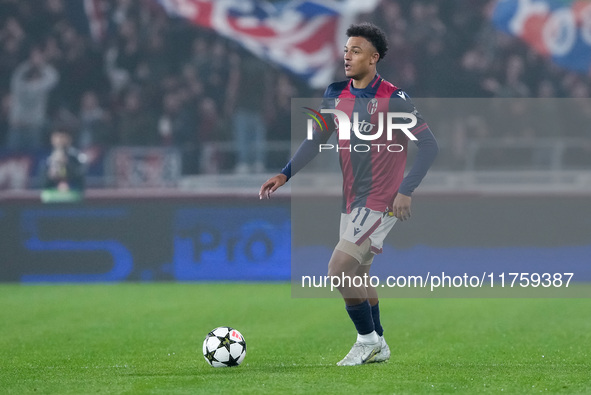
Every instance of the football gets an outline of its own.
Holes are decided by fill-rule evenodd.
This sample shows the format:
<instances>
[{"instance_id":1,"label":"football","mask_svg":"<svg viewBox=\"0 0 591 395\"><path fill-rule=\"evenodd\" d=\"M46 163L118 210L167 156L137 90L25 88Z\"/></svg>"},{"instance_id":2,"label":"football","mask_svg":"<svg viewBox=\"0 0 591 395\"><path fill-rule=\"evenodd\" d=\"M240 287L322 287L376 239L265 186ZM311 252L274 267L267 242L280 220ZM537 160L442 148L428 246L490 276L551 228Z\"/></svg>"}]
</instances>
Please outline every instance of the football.
<instances>
[{"instance_id":1,"label":"football","mask_svg":"<svg viewBox=\"0 0 591 395\"><path fill-rule=\"evenodd\" d=\"M214 329L208 333L203 343L203 353L204 357L209 364L214 367L228 367L240 365L244 359L246 354L246 343L244 338L240 332L234 328L222 326Z\"/></svg>"}]
</instances>

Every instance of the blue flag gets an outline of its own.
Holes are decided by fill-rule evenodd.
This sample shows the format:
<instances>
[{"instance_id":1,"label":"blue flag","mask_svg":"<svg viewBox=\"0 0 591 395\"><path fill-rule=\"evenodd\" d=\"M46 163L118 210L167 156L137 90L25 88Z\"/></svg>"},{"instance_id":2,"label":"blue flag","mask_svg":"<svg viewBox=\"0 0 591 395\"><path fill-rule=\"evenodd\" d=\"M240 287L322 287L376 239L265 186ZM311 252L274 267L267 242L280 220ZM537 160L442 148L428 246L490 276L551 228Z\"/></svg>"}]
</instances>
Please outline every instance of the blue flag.
<instances>
[{"instance_id":1,"label":"blue flag","mask_svg":"<svg viewBox=\"0 0 591 395\"><path fill-rule=\"evenodd\" d=\"M548 56L557 64L568 69L584 73L589 73L591 69L591 2L578 0L499 0L495 6L492 18L493 23L498 29L521 39L534 48L538 53Z\"/></svg>"}]
</instances>

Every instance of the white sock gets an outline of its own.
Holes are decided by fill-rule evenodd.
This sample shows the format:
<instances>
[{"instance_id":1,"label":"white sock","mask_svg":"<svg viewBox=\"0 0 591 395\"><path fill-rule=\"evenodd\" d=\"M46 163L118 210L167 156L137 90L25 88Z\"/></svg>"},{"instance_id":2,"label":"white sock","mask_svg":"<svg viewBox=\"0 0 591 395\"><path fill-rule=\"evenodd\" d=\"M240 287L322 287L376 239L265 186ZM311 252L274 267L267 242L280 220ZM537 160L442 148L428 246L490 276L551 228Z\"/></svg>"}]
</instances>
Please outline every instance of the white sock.
<instances>
[{"instance_id":1,"label":"white sock","mask_svg":"<svg viewBox=\"0 0 591 395\"><path fill-rule=\"evenodd\" d=\"M376 343L379 341L379 337L375 331L372 331L371 333L364 335L358 334L357 336L357 340L358 342L367 344L372 343Z\"/></svg>"}]
</instances>

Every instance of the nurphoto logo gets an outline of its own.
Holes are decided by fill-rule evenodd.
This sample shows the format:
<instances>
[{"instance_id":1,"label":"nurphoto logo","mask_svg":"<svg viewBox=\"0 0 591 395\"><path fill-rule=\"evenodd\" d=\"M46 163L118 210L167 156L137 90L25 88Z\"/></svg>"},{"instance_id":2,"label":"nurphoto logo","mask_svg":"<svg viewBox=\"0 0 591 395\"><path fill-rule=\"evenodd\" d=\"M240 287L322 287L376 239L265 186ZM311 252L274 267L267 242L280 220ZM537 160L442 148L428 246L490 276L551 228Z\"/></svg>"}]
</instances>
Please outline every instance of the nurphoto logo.
<instances>
[{"instance_id":1,"label":"nurphoto logo","mask_svg":"<svg viewBox=\"0 0 591 395\"><path fill-rule=\"evenodd\" d=\"M338 137L339 140L351 140L351 134L353 133L356 139L364 141L375 141L381 138L385 131L387 142L393 141L393 131L400 130L412 141L418 140L410 131L417 123L417 118L413 113L401 112L389 112L385 113L381 112L377 113L377 125L364 119L359 122L359 115L356 111L352 113L352 122L347 114L343 111L335 109L321 109L319 112L308 107L303 107L310 112L304 113L312 117L307 122L307 140L313 140L314 122L318 125L318 127L321 132L330 130L327 122L325 118L322 114L333 114L335 130L339 130ZM404 146L395 143L389 144L381 143L361 144L350 145L346 147L332 144L319 144L319 152L330 150L345 150L357 152L367 152L375 148L379 152L384 149L390 152L400 152L404 150ZM374 114L378 106L372 106L370 101L368 108L368 113ZM406 120L406 122L400 122L400 120Z\"/></svg>"}]
</instances>

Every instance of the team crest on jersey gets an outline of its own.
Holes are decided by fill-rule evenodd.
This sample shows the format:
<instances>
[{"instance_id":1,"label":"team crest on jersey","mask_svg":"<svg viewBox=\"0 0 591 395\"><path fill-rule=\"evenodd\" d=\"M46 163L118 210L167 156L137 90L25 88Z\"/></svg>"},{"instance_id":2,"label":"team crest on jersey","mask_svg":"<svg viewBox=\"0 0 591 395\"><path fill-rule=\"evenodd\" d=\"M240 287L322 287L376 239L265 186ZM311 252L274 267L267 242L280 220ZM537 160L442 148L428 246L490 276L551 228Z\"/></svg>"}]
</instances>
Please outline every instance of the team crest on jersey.
<instances>
[{"instance_id":1,"label":"team crest on jersey","mask_svg":"<svg viewBox=\"0 0 591 395\"><path fill-rule=\"evenodd\" d=\"M372 115L377 111L378 107L378 101L376 98L372 98L368 104L367 107L367 112L371 115Z\"/></svg>"}]
</instances>

